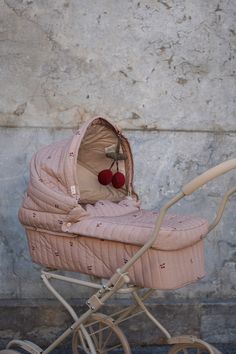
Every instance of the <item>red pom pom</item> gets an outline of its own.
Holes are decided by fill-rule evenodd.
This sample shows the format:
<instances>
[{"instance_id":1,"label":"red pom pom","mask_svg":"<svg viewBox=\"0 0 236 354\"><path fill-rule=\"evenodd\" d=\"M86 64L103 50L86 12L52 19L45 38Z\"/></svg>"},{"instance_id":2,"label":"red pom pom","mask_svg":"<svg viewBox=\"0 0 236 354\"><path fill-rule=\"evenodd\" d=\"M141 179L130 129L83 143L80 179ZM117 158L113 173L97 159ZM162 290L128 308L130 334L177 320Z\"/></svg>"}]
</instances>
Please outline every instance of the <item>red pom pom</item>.
<instances>
[{"instance_id":1,"label":"red pom pom","mask_svg":"<svg viewBox=\"0 0 236 354\"><path fill-rule=\"evenodd\" d=\"M118 171L118 172L115 173L112 178L112 184L114 188L118 189L122 187L125 183L125 178L124 174Z\"/></svg>"},{"instance_id":2,"label":"red pom pom","mask_svg":"<svg viewBox=\"0 0 236 354\"><path fill-rule=\"evenodd\" d=\"M104 169L106 170L102 170L98 175L98 180L100 184L105 185L109 185L107 184L111 183L112 179L112 171L109 169Z\"/></svg>"}]
</instances>

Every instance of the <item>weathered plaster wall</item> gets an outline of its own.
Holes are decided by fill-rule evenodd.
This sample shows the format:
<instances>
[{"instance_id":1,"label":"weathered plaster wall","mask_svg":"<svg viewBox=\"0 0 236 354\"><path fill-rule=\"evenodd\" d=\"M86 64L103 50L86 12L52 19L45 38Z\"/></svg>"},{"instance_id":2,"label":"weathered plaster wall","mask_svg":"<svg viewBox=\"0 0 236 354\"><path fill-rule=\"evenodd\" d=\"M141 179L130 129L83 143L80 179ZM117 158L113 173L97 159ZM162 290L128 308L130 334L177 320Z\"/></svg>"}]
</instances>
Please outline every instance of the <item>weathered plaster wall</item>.
<instances>
[{"instance_id":1,"label":"weathered plaster wall","mask_svg":"<svg viewBox=\"0 0 236 354\"><path fill-rule=\"evenodd\" d=\"M235 57L236 45L236 5L234 0L221 1L189 0L106 1L68 0L45 1L19 0L0 0L0 81L1 85L0 110L0 299L44 299L50 296L47 291L39 282L39 267L31 263L24 232L17 219L17 211L28 180L28 163L33 153L41 146L68 136L81 122L94 115L108 116L126 130L133 147L136 166L135 184L146 208L157 208L178 191L181 185L206 169L226 159L236 157L236 111L235 107L236 87L235 81L236 73ZM206 239L206 255L207 277L199 283L171 293L160 293L161 298L171 301L201 301L208 298L223 304L236 298L236 261L235 214L236 200L232 200L219 227ZM230 173L179 205L179 211L189 211L212 219L223 192L236 183L235 173ZM208 316L202 333L206 335L215 322ZM65 287L62 292L73 298L78 297L76 290ZM233 341L234 333L230 329L219 341ZM236 316L236 304L228 316ZM86 297L86 292L81 290L79 297ZM226 315L225 310L219 316Z\"/></svg>"}]
</instances>

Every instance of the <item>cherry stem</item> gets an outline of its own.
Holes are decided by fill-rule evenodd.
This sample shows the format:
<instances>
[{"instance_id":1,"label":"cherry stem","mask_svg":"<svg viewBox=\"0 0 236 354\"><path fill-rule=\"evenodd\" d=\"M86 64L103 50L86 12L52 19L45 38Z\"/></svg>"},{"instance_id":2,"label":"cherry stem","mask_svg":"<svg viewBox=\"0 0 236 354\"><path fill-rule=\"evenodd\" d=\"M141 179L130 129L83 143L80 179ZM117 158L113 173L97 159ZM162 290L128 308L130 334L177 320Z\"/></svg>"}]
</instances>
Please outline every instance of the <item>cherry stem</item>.
<instances>
[{"instance_id":1,"label":"cherry stem","mask_svg":"<svg viewBox=\"0 0 236 354\"><path fill-rule=\"evenodd\" d=\"M113 161L109 169L111 170L116 160L113 160Z\"/></svg>"}]
</instances>

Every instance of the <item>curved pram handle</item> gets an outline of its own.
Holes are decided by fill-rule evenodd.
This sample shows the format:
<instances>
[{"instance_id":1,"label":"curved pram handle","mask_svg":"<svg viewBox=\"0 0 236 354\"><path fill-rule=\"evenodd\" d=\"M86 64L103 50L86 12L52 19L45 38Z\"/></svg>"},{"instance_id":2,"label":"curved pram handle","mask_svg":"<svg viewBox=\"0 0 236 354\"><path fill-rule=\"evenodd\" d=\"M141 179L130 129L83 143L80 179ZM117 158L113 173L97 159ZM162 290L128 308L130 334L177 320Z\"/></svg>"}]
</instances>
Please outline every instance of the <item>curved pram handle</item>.
<instances>
[{"instance_id":1,"label":"curved pram handle","mask_svg":"<svg viewBox=\"0 0 236 354\"><path fill-rule=\"evenodd\" d=\"M235 168L236 168L236 159L232 159L224 162L208 170L195 178L182 187L182 190L185 195L189 195L191 194L208 182L219 176L224 174Z\"/></svg>"}]
</instances>

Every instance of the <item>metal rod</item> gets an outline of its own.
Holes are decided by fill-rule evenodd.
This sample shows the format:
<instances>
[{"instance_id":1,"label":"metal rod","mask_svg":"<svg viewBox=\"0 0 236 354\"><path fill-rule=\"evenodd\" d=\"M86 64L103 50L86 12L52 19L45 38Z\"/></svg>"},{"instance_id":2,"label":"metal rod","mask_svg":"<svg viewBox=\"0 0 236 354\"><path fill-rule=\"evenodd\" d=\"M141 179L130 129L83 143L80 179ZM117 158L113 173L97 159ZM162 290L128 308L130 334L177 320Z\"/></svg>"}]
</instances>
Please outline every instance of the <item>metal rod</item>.
<instances>
[{"instance_id":1,"label":"metal rod","mask_svg":"<svg viewBox=\"0 0 236 354\"><path fill-rule=\"evenodd\" d=\"M136 292L135 292L132 294L135 299L140 307L141 307L147 316L161 331L168 339L172 337L171 336L170 334L160 323L148 310Z\"/></svg>"},{"instance_id":2,"label":"metal rod","mask_svg":"<svg viewBox=\"0 0 236 354\"><path fill-rule=\"evenodd\" d=\"M212 223L209 227L209 232L213 230L220 221L222 217L225 207L229 199L236 191L236 187L235 187L231 189L226 193L225 194L221 202L217 211L217 214L213 222Z\"/></svg>"},{"instance_id":3,"label":"metal rod","mask_svg":"<svg viewBox=\"0 0 236 354\"><path fill-rule=\"evenodd\" d=\"M116 323L121 323L119 322L124 321L129 318L131 317L127 317L125 316L129 316L130 313L137 310L137 309L141 307L136 303L134 304L133 304L127 308L123 310L119 311L121 312L119 313L114 314L116 315L120 314L121 315L116 321ZM149 289L141 298L142 301L144 301L156 290L152 289ZM143 313L143 310L142 311Z\"/></svg>"},{"instance_id":4,"label":"metal rod","mask_svg":"<svg viewBox=\"0 0 236 354\"><path fill-rule=\"evenodd\" d=\"M53 278L54 279L63 281L76 284L83 286L89 287L97 289L101 289L102 287L102 285L90 282L77 279L60 275L58 274L42 271L42 274L46 274L44 275L48 278L47 279Z\"/></svg>"},{"instance_id":5,"label":"metal rod","mask_svg":"<svg viewBox=\"0 0 236 354\"><path fill-rule=\"evenodd\" d=\"M67 282L72 283L79 285L96 289L102 289L104 285L100 284L94 283L77 279L70 277L64 276L57 274L49 272L42 270L41 272L43 275L44 273L47 279L53 278L51 279L59 280ZM139 287L134 286L132 287L131 287L120 289L116 292L118 293L125 294L131 293L139 289Z\"/></svg>"},{"instance_id":6,"label":"metal rod","mask_svg":"<svg viewBox=\"0 0 236 354\"><path fill-rule=\"evenodd\" d=\"M43 281L46 286L68 311L74 320L75 321L79 320L77 315L73 309L69 304L54 288L50 283L48 279L47 278L46 274L42 274L41 277Z\"/></svg>"},{"instance_id":7,"label":"metal rod","mask_svg":"<svg viewBox=\"0 0 236 354\"><path fill-rule=\"evenodd\" d=\"M47 354L51 352L54 349L66 338L76 329L79 327L82 329L83 325L81 324L86 321L89 316L90 316L92 312L90 308L89 310L84 313L84 314L80 316L80 318L76 321L64 332L47 348L41 353L43 354ZM86 331L85 328L84 331ZM93 353L96 354L96 352Z\"/></svg>"}]
</instances>

